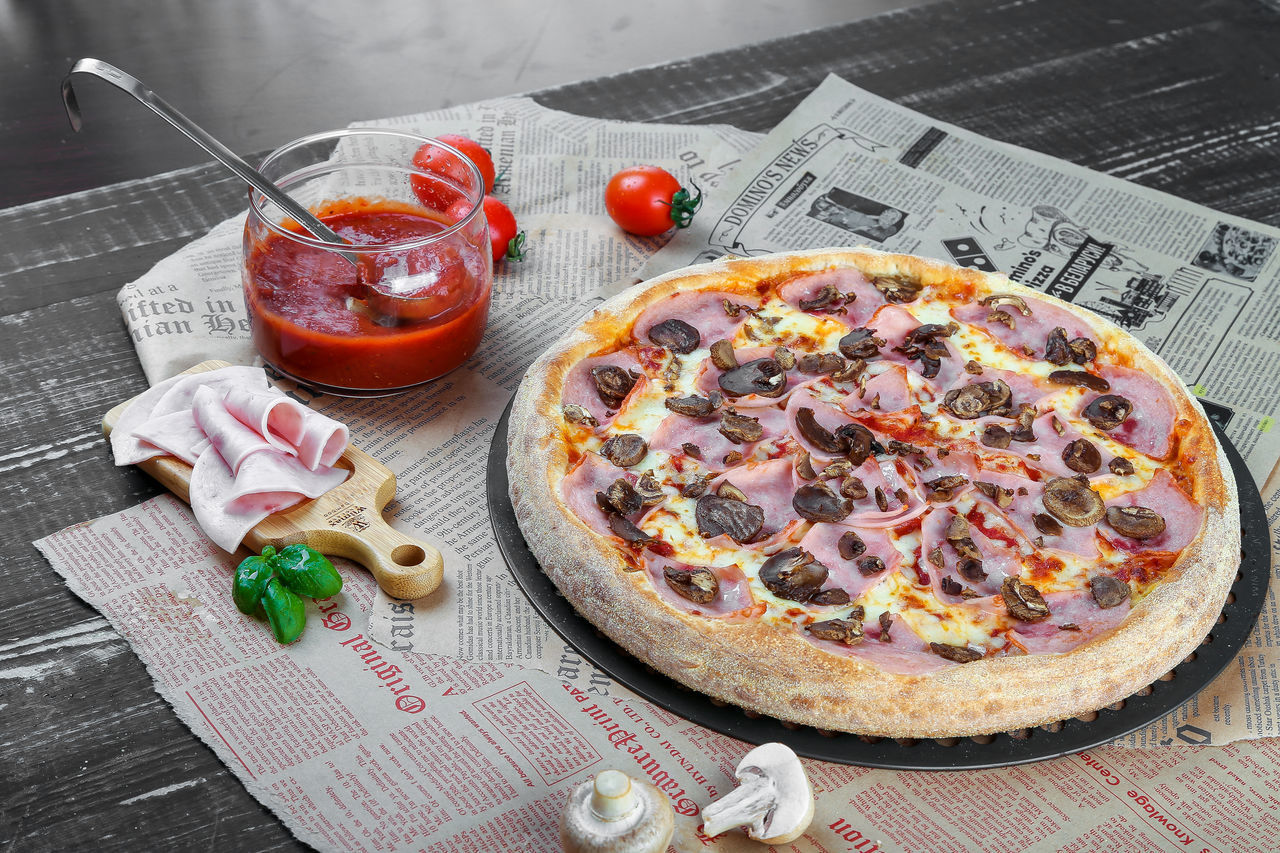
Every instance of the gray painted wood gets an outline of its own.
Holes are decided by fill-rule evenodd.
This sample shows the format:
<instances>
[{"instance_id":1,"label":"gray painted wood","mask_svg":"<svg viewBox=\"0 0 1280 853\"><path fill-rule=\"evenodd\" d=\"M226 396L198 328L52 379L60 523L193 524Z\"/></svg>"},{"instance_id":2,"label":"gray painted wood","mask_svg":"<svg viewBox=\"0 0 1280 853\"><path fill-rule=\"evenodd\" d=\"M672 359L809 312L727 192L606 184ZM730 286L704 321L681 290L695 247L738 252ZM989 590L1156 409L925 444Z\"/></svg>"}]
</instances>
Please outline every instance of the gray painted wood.
<instances>
[{"instance_id":1,"label":"gray painted wood","mask_svg":"<svg viewBox=\"0 0 1280 853\"><path fill-rule=\"evenodd\" d=\"M240 207L242 190L212 166L198 166L152 178L0 211L0 530L0 625L0 850L296 849L293 838L184 727L154 692L142 665L100 617L71 594L29 543L66 525L118 510L158 492L142 473L113 467L97 428L101 412L146 386L114 304L115 291L169 253ZM1111 0L986 2L955 0L770 42L538 92L538 100L557 109L622 119L730 123L759 131L773 126L829 71L942 120L1172 192L1231 213L1280 224L1280 8L1260 0Z\"/></svg>"}]
</instances>

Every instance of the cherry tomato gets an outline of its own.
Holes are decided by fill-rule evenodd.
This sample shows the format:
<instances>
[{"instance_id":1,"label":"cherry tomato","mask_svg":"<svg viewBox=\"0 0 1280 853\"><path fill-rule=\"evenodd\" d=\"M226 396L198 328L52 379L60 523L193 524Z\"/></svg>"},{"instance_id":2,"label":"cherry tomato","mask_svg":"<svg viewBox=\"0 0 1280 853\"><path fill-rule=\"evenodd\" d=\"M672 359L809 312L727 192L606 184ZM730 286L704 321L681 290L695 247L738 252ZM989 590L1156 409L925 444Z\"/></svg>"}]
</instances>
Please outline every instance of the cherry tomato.
<instances>
[{"instance_id":1,"label":"cherry tomato","mask_svg":"<svg viewBox=\"0 0 1280 853\"><path fill-rule=\"evenodd\" d=\"M413 164L423 171L439 175L467 191L471 186L471 173L462 160L442 148L428 144L421 147L414 155ZM491 157L483 147L469 138L453 134L443 134L438 140L459 150L478 167L483 179L486 193L492 192L495 178L495 168ZM443 212L462 195L459 190L425 176L413 175L410 181L416 194L426 207Z\"/></svg>"},{"instance_id":2,"label":"cherry tomato","mask_svg":"<svg viewBox=\"0 0 1280 853\"><path fill-rule=\"evenodd\" d=\"M682 188L676 178L662 168L654 166L638 166L622 170L612 177L605 190L605 204L610 217L625 231L640 236L652 236L660 234L674 227L685 228L690 224L694 213L701 204L701 193L691 198L687 190Z\"/></svg>"},{"instance_id":3,"label":"cherry tomato","mask_svg":"<svg viewBox=\"0 0 1280 853\"><path fill-rule=\"evenodd\" d=\"M493 196L486 196L483 203L485 216L488 222L494 262L499 261L505 257L515 260L523 260L523 247L525 236L524 232L518 232L515 216L505 204Z\"/></svg>"}]
</instances>

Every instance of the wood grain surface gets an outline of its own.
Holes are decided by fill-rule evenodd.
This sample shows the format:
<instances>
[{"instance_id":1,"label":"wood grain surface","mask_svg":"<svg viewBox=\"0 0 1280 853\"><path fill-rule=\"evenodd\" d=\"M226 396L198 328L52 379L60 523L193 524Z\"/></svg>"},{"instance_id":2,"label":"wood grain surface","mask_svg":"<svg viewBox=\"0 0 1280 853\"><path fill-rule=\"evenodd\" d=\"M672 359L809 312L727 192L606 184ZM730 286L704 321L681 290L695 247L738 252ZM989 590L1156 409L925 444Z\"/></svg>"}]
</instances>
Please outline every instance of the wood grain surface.
<instances>
[{"instance_id":1,"label":"wood grain surface","mask_svg":"<svg viewBox=\"0 0 1280 853\"><path fill-rule=\"evenodd\" d=\"M159 491L142 472L114 467L96 424L103 411L146 387L113 297L121 286L243 204L243 191L211 166L198 166L153 178L0 211L0 474L0 612L5 616L0 637L0 850L298 849L298 843L183 726L153 690L143 666L102 618L72 595L29 543L64 526L125 508ZM1027 0L998 3L950 0L854 23L535 93L538 101L561 110L622 119L730 123L756 131L770 128L828 73L836 73L880 95L991 137L1028 146L1235 214L1280 226L1280 4L1273 0ZM172 34L175 56L197 35Z\"/></svg>"}]
</instances>

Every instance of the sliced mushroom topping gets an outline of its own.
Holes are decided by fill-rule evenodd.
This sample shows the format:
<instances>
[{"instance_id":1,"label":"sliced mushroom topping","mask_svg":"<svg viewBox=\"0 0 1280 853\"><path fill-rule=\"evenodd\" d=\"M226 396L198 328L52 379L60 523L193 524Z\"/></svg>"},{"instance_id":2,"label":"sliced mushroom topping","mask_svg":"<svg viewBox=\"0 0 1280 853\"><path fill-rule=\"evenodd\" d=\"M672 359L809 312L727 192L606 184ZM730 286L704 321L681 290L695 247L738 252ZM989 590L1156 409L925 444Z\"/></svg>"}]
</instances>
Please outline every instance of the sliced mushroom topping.
<instances>
[{"instance_id":1,"label":"sliced mushroom topping","mask_svg":"<svg viewBox=\"0 0 1280 853\"><path fill-rule=\"evenodd\" d=\"M720 339L710 345L710 357L714 365L722 371L732 370L738 366L733 346L728 340Z\"/></svg>"},{"instance_id":2,"label":"sliced mushroom topping","mask_svg":"<svg viewBox=\"0 0 1280 853\"><path fill-rule=\"evenodd\" d=\"M985 318L987 322L998 323L1006 326L1011 330L1016 330L1016 322L1013 316L1007 311L1000 309L994 309L989 311Z\"/></svg>"},{"instance_id":3,"label":"sliced mushroom topping","mask_svg":"<svg viewBox=\"0 0 1280 853\"><path fill-rule=\"evenodd\" d=\"M929 489L928 500L932 502L944 502L949 501L954 497L954 493L969 482L967 478L961 475L955 474L941 477L925 482L925 487Z\"/></svg>"},{"instance_id":4,"label":"sliced mushroom topping","mask_svg":"<svg viewBox=\"0 0 1280 853\"><path fill-rule=\"evenodd\" d=\"M1063 531L1061 524L1052 516L1045 513L1035 513L1032 517L1033 524L1039 533L1048 536L1058 536L1062 535Z\"/></svg>"},{"instance_id":5,"label":"sliced mushroom topping","mask_svg":"<svg viewBox=\"0 0 1280 853\"><path fill-rule=\"evenodd\" d=\"M903 343L894 347L894 351L904 354L910 359L920 361L923 367L922 374L927 378L935 378L940 371L941 359L950 357L950 352L942 340L958 331L958 325L954 323L942 324L925 324L911 330L904 336Z\"/></svg>"},{"instance_id":6,"label":"sliced mushroom topping","mask_svg":"<svg viewBox=\"0 0 1280 853\"><path fill-rule=\"evenodd\" d=\"M955 596L960 596L963 590L963 586L948 575L943 577L940 582L941 589L944 593Z\"/></svg>"},{"instance_id":7,"label":"sliced mushroom topping","mask_svg":"<svg viewBox=\"0 0 1280 853\"><path fill-rule=\"evenodd\" d=\"M624 468L638 464L648 454L648 445L642 437L636 434L624 433L612 437L605 441L600 450L600 455L616 466Z\"/></svg>"},{"instance_id":8,"label":"sliced mushroom topping","mask_svg":"<svg viewBox=\"0 0 1280 853\"><path fill-rule=\"evenodd\" d=\"M1100 608L1107 609L1117 606L1130 596L1131 590L1128 584L1114 577L1107 575L1095 575L1089 579L1091 595Z\"/></svg>"},{"instance_id":9,"label":"sliced mushroom topping","mask_svg":"<svg viewBox=\"0 0 1280 853\"><path fill-rule=\"evenodd\" d=\"M1101 466L1101 456L1096 446L1082 437L1067 444L1062 453L1063 462L1070 469L1077 472L1088 474L1096 472Z\"/></svg>"},{"instance_id":10,"label":"sliced mushroom topping","mask_svg":"<svg viewBox=\"0 0 1280 853\"><path fill-rule=\"evenodd\" d=\"M1045 360L1057 366L1064 366L1072 361L1072 354L1065 333L1065 329L1056 326L1049 334L1046 343Z\"/></svg>"},{"instance_id":11,"label":"sliced mushroom topping","mask_svg":"<svg viewBox=\"0 0 1280 853\"><path fill-rule=\"evenodd\" d=\"M841 535L837 543L837 549L839 554L843 560L850 561L865 553L866 547L865 543L857 533L853 531L847 531Z\"/></svg>"},{"instance_id":12,"label":"sliced mushroom topping","mask_svg":"<svg viewBox=\"0 0 1280 853\"><path fill-rule=\"evenodd\" d=\"M880 642L893 642L890 633L893 619L892 614L888 611L882 611L878 618L878 622L881 630L878 638Z\"/></svg>"},{"instance_id":13,"label":"sliced mushroom topping","mask_svg":"<svg viewBox=\"0 0 1280 853\"><path fill-rule=\"evenodd\" d=\"M791 547L779 552L766 560L759 570L759 579L768 590L778 597L804 603L817 593L822 584L826 582L829 572L826 566L815 560L812 554L798 547Z\"/></svg>"},{"instance_id":14,"label":"sliced mushroom topping","mask_svg":"<svg viewBox=\"0 0 1280 853\"><path fill-rule=\"evenodd\" d=\"M970 557L962 557L957 564L957 572L968 581L976 583L985 580L988 576L984 569L982 560Z\"/></svg>"},{"instance_id":15,"label":"sliced mushroom topping","mask_svg":"<svg viewBox=\"0 0 1280 853\"><path fill-rule=\"evenodd\" d=\"M919 295L923 288L922 284L903 275L884 275L871 277L870 282L882 295L886 302L897 304L913 302Z\"/></svg>"},{"instance_id":16,"label":"sliced mushroom topping","mask_svg":"<svg viewBox=\"0 0 1280 853\"><path fill-rule=\"evenodd\" d=\"M844 358L834 353L811 353L799 356L796 360L796 368L806 374L830 375L843 370L847 366Z\"/></svg>"},{"instance_id":17,"label":"sliced mushroom topping","mask_svg":"<svg viewBox=\"0 0 1280 853\"><path fill-rule=\"evenodd\" d=\"M838 290L832 285L826 285L812 298L799 300L798 307L803 311L819 311L844 305L844 300Z\"/></svg>"},{"instance_id":18,"label":"sliced mushroom topping","mask_svg":"<svg viewBox=\"0 0 1280 853\"><path fill-rule=\"evenodd\" d=\"M1097 348L1095 343L1091 340L1085 337L1077 337L1068 342L1068 348L1070 349L1073 362L1078 365L1083 365L1097 358Z\"/></svg>"},{"instance_id":19,"label":"sliced mushroom topping","mask_svg":"<svg viewBox=\"0 0 1280 853\"><path fill-rule=\"evenodd\" d=\"M870 430L861 424L851 423L842 426L836 430L835 435L845 448L846 458L856 467L863 464L878 444Z\"/></svg>"},{"instance_id":20,"label":"sliced mushroom topping","mask_svg":"<svg viewBox=\"0 0 1280 853\"><path fill-rule=\"evenodd\" d=\"M984 653L969 647L935 642L930 642L929 647L932 652L948 660L962 664L976 661L984 658Z\"/></svg>"},{"instance_id":21,"label":"sliced mushroom topping","mask_svg":"<svg viewBox=\"0 0 1280 853\"><path fill-rule=\"evenodd\" d=\"M796 423L802 437L820 450L831 454L839 453L846 449L846 444L838 440L834 434L817 422L813 408L801 407L796 410Z\"/></svg>"},{"instance_id":22,"label":"sliced mushroom topping","mask_svg":"<svg viewBox=\"0 0 1280 853\"><path fill-rule=\"evenodd\" d=\"M1042 501L1047 511L1064 524L1074 527L1085 527L1094 524L1102 518L1105 512L1105 507L1100 495L1087 484L1073 477L1061 477L1049 480L1045 485Z\"/></svg>"},{"instance_id":23,"label":"sliced mushroom topping","mask_svg":"<svg viewBox=\"0 0 1280 853\"><path fill-rule=\"evenodd\" d=\"M940 545L935 547L928 552L926 556L929 562L937 568L945 568L945 557Z\"/></svg>"},{"instance_id":24,"label":"sliced mushroom topping","mask_svg":"<svg viewBox=\"0 0 1280 853\"><path fill-rule=\"evenodd\" d=\"M849 500L838 495L825 483L815 482L801 486L793 496L792 506L801 517L811 522L839 522L850 514L852 506Z\"/></svg>"},{"instance_id":25,"label":"sliced mushroom topping","mask_svg":"<svg viewBox=\"0 0 1280 853\"><path fill-rule=\"evenodd\" d=\"M718 431L730 441L736 444L749 443L759 441L763 436L763 428L760 423L759 419L738 414L734 410L730 409L722 415Z\"/></svg>"},{"instance_id":26,"label":"sliced mushroom topping","mask_svg":"<svg viewBox=\"0 0 1280 853\"><path fill-rule=\"evenodd\" d=\"M744 456L739 450L731 450L722 457L722 463L726 466L736 465L743 460Z\"/></svg>"},{"instance_id":27,"label":"sliced mushroom topping","mask_svg":"<svg viewBox=\"0 0 1280 853\"><path fill-rule=\"evenodd\" d=\"M851 600L849 594L844 589L838 588L831 588L821 590L809 599L809 603L822 606L839 606L848 604Z\"/></svg>"},{"instance_id":28,"label":"sliced mushroom topping","mask_svg":"<svg viewBox=\"0 0 1280 853\"><path fill-rule=\"evenodd\" d=\"M1114 457L1108 464L1109 470L1114 474L1121 476L1128 476L1133 474L1135 469L1129 460L1122 457Z\"/></svg>"},{"instance_id":29,"label":"sliced mushroom topping","mask_svg":"<svg viewBox=\"0 0 1280 853\"><path fill-rule=\"evenodd\" d=\"M750 314L754 313L754 309L747 305L743 304L737 304L732 302L727 298L722 300L722 307L727 316L734 318L740 316L741 312L745 310Z\"/></svg>"},{"instance_id":30,"label":"sliced mushroom topping","mask_svg":"<svg viewBox=\"0 0 1280 853\"><path fill-rule=\"evenodd\" d=\"M709 399L695 395L666 398L664 402L665 407L672 412L690 417L704 418L711 416L715 408Z\"/></svg>"},{"instance_id":31,"label":"sliced mushroom topping","mask_svg":"<svg viewBox=\"0 0 1280 853\"><path fill-rule=\"evenodd\" d=\"M726 499L746 503L748 499L744 492L729 481L725 479L717 488L715 494Z\"/></svg>"},{"instance_id":32,"label":"sliced mushroom topping","mask_svg":"<svg viewBox=\"0 0 1280 853\"><path fill-rule=\"evenodd\" d=\"M663 570L664 579L670 588L683 598L698 604L707 604L714 600L719 592L719 582L715 573L703 566L687 570L668 565Z\"/></svg>"},{"instance_id":33,"label":"sliced mushroom topping","mask_svg":"<svg viewBox=\"0 0 1280 853\"><path fill-rule=\"evenodd\" d=\"M866 379L864 374L867 366L866 360L858 358L848 363L843 369L831 373L831 380L839 382L859 382L860 393L862 392ZM877 408L873 403L872 408Z\"/></svg>"},{"instance_id":34,"label":"sliced mushroom topping","mask_svg":"<svg viewBox=\"0 0 1280 853\"><path fill-rule=\"evenodd\" d=\"M652 471L646 471L637 481L634 487L641 500L643 507L652 507L663 501L666 496Z\"/></svg>"},{"instance_id":35,"label":"sliced mushroom topping","mask_svg":"<svg viewBox=\"0 0 1280 853\"><path fill-rule=\"evenodd\" d=\"M886 451L899 456L924 455L925 449L916 445L896 439L890 439L886 445Z\"/></svg>"},{"instance_id":36,"label":"sliced mushroom topping","mask_svg":"<svg viewBox=\"0 0 1280 853\"><path fill-rule=\"evenodd\" d=\"M786 371L773 358L760 358L726 371L719 376L718 383L723 392L732 397L737 397L754 394L764 397L780 397L786 388Z\"/></svg>"},{"instance_id":37,"label":"sliced mushroom topping","mask_svg":"<svg viewBox=\"0 0 1280 853\"><path fill-rule=\"evenodd\" d=\"M588 410L581 406L573 404L567 404L563 406L563 414L566 421L577 424L593 428L598 427L599 424L596 418L590 414Z\"/></svg>"},{"instance_id":38,"label":"sliced mushroom topping","mask_svg":"<svg viewBox=\"0 0 1280 853\"><path fill-rule=\"evenodd\" d=\"M1040 592L1033 586L1022 581L1016 577L1007 577L1001 585L1001 594L1008 612L1016 619L1027 622L1038 622L1050 616L1050 609Z\"/></svg>"},{"instance_id":39,"label":"sliced mushroom topping","mask_svg":"<svg viewBox=\"0 0 1280 853\"><path fill-rule=\"evenodd\" d=\"M986 414L1000 414L1008 409L1011 398L1011 390L1001 379L989 382L971 383L961 388L948 391L943 400L943 405L957 418L968 420L974 419Z\"/></svg>"},{"instance_id":40,"label":"sliced mushroom topping","mask_svg":"<svg viewBox=\"0 0 1280 853\"><path fill-rule=\"evenodd\" d=\"M1104 431L1112 430L1124 423L1132 412L1134 407L1131 401L1119 395L1107 394L1096 398L1083 409L1083 416L1095 427Z\"/></svg>"},{"instance_id":41,"label":"sliced mushroom topping","mask_svg":"<svg viewBox=\"0 0 1280 853\"><path fill-rule=\"evenodd\" d=\"M1017 295L1011 294L992 294L980 300L980 304L989 307L999 305L1010 305L1021 314L1024 316L1032 316L1032 312L1023 298Z\"/></svg>"},{"instance_id":42,"label":"sliced mushroom topping","mask_svg":"<svg viewBox=\"0 0 1280 853\"><path fill-rule=\"evenodd\" d=\"M975 360L971 359L965 363L964 368L965 372L972 375L981 375L983 371L983 366Z\"/></svg>"},{"instance_id":43,"label":"sliced mushroom topping","mask_svg":"<svg viewBox=\"0 0 1280 853\"><path fill-rule=\"evenodd\" d=\"M739 544L751 541L759 534L764 522L764 513L761 507L715 495L704 494L696 500L695 519L701 534L707 539L724 533Z\"/></svg>"},{"instance_id":44,"label":"sliced mushroom topping","mask_svg":"<svg viewBox=\"0 0 1280 853\"><path fill-rule=\"evenodd\" d=\"M888 511L888 503L887 498L882 487L876 486L874 490L874 498L878 509L881 513Z\"/></svg>"},{"instance_id":45,"label":"sliced mushroom topping","mask_svg":"<svg viewBox=\"0 0 1280 853\"><path fill-rule=\"evenodd\" d=\"M646 533L626 518L620 515L610 514L608 518L608 523L612 532L624 541L630 544L643 544L653 542L653 537Z\"/></svg>"},{"instance_id":46,"label":"sliced mushroom topping","mask_svg":"<svg viewBox=\"0 0 1280 853\"><path fill-rule=\"evenodd\" d=\"M849 359L870 359L880 355L880 347L884 346L887 341L876 336L873 330L866 327L859 327L853 329L839 340L838 345L839 352Z\"/></svg>"},{"instance_id":47,"label":"sliced mushroom topping","mask_svg":"<svg viewBox=\"0 0 1280 853\"><path fill-rule=\"evenodd\" d=\"M839 642L849 645L854 645L862 642L864 638L864 632L862 619L846 619L838 618L813 623L807 626L807 630L816 637L825 640Z\"/></svg>"},{"instance_id":48,"label":"sliced mushroom topping","mask_svg":"<svg viewBox=\"0 0 1280 853\"><path fill-rule=\"evenodd\" d=\"M1148 508L1139 506L1113 507L1107 509L1105 514L1108 524L1118 532L1127 537L1142 540L1153 538L1163 533L1166 527L1164 519L1156 512Z\"/></svg>"},{"instance_id":49,"label":"sliced mushroom topping","mask_svg":"<svg viewBox=\"0 0 1280 853\"><path fill-rule=\"evenodd\" d=\"M698 348L701 342L701 337L698 330L683 320L673 318L664 321L652 327L648 333L648 337L651 342L679 354L687 354Z\"/></svg>"},{"instance_id":50,"label":"sliced mushroom topping","mask_svg":"<svg viewBox=\"0 0 1280 853\"><path fill-rule=\"evenodd\" d=\"M604 492L597 494L597 501L603 495L604 503L618 514L626 516L637 512L643 507L643 500L635 488L625 478L618 478Z\"/></svg>"},{"instance_id":51,"label":"sliced mushroom topping","mask_svg":"<svg viewBox=\"0 0 1280 853\"><path fill-rule=\"evenodd\" d=\"M969 525L966 519L959 515L953 515L949 523L944 537L949 541L953 541L969 537L970 533Z\"/></svg>"},{"instance_id":52,"label":"sliced mushroom topping","mask_svg":"<svg viewBox=\"0 0 1280 853\"><path fill-rule=\"evenodd\" d=\"M684 453L693 458L699 460L703 460L703 453L701 449L697 444L690 442L685 442L680 446Z\"/></svg>"},{"instance_id":53,"label":"sliced mushroom topping","mask_svg":"<svg viewBox=\"0 0 1280 853\"><path fill-rule=\"evenodd\" d=\"M679 379L682 371L682 363L678 357L673 356L663 370L661 375L665 382L664 390L670 391L674 389L674 383Z\"/></svg>"},{"instance_id":54,"label":"sliced mushroom topping","mask_svg":"<svg viewBox=\"0 0 1280 853\"><path fill-rule=\"evenodd\" d=\"M853 467L851 463L846 460L840 459L832 462L822 469L818 476L822 479L833 479L842 478L848 476L852 473Z\"/></svg>"},{"instance_id":55,"label":"sliced mushroom topping","mask_svg":"<svg viewBox=\"0 0 1280 853\"><path fill-rule=\"evenodd\" d=\"M596 386L598 394L603 402L612 409L617 409L633 388L637 380L628 372L617 366L606 365L592 368L591 374Z\"/></svg>"},{"instance_id":56,"label":"sliced mushroom topping","mask_svg":"<svg viewBox=\"0 0 1280 853\"><path fill-rule=\"evenodd\" d=\"M1015 419L1017 425L1010 433L1011 440L1027 443L1036 441L1036 436L1033 428L1036 415L1036 410L1032 406L1025 404L1020 407ZM1027 454L1038 460L1040 455Z\"/></svg>"},{"instance_id":57,"label":"sliced mushroom topping","mask_svg":"<svg viewBox=\"0 0 1280 853\"><path fill-rule=\"evenodd\" d=\"M975 487L985 496L990 500L994 501L999 508L1006 508L1010 506L1015 492L1010 488L1000 487L993 483L982 481L974 481Z\"/></svg>"},{"instance_id":58,"label":"sliced mushroom topping","mask_svg":"<svg viewBox=\"0 0 1280 853\"><path fill-rule=\"evenodd\" d=\"M1054 370L1048 376L1048 380L1054 384L1068 386L1078 386L1101 392L1109 391L1110 387L1109 381L1101 377L1084 370Z\"/></svg>"},{"instance_id":59,"label":"sliced mushroom topping","mask_svg":"<svg viewBox=\"0 0 1280 853\"><path fill-rule=\"evenodd\" d=\"M839 489L840 494L845 497L854 500L860 500L866 498L868 494L865 484L859 477L851 475L841 481Z\"/></svg>"},{"instance_id":60,"label":"sliced mushroom topping","mask_svg":"<svg viewBox=\"0 0 1280 853\"><path fill-rule=\"evenodd\" d=\"M813 469L811 457L807 451L802 451L795 464L795 469L799 477L806 481L811 481L817 478L817 474Z\"/></svg>"},{"instance_id":61,"label":"sliced mushroom topping","mask_svg":"<svg viewBox=\"0 0 1280 853\"><path fill-rule=\"evenodd\" d=\"M881 558L875 555L871 555L862 558L857 564L859 572L866 576L871 576L883 572L886 568L885 564Z\"/></svg>"},{"instance_id":62,"label":"sliced mushroom topping","mask_svg":"<svg viewBox=\"0 0 1280 853\"><path fill-rule=\"evenodd\" d=\"M997 449L1004 449L1009 447L1012 439L1011 433L1003 426L996 424L990 424L985 427L980 440L983 445Z\"/></svg>"},{"instance_id":63,"label":"sliced mushroom topping","mask_svg":"<svg viewBox=\"0 0 1280 853\"><path fill-rule=\"evenodd\" d=\"M773 350L772 357L786 370L793 369L796 365L796 359L794 353L785 346L778 346Z\"/></svg>"},{"instance_id":64,"label":"sliced mushroom topping","mask_svg":"<svg viewBox=\"0 0 1280 853\"><path fill-rule=\"evenodd\" d=\"M681 495L688 498L698 498L706 493L709 483L710 477L706 475L699 475L680 486L679 490Z\"/></svg>"}]
</instances>

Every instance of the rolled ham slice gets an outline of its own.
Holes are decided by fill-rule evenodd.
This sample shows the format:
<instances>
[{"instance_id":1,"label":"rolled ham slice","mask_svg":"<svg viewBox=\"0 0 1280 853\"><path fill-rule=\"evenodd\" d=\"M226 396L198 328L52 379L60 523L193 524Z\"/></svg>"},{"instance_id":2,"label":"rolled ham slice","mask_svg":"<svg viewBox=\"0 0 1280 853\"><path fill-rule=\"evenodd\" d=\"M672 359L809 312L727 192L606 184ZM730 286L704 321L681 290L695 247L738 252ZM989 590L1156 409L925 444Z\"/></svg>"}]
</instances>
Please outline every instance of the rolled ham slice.
<instances>
[{"instance_id":1,"label":"rolled ham slice","mask_svg":"<svg viewBox=\"0 0 1280 853\"><path fill-rule=\"evenodd\" d=\"M736 305L746 305L752 308L759 307L759 299L737 294L717 292L697 292L693 293L676 293L656 303L645 310L636 321L633 332L636 342L642 345L652 344L647 334L653 326L670 319L678 319L690 325L698 331L701 337L700 346L705 348L718 339L731 339L738 328L747 318L747 314L741 311L736 318L728 315L723 306L725 299Z\"/></svg>"},{"instance_id":2,"label":"rolled ham slice","mask_svg":"<svg viewBox=\"0 0 1280 853\"><path fill-rule=\"evenodd\" d=\"M195 422L207 437L234 474L247 457L259 451L274 449L262 436L239 421L224 407L222 396L212 388L202 387L196 390L193 401L193 414Z\"/></svg>"},{"instance_id":3,"label":"rolled ham slice","mask_svg":"<svg viewBox=\"0 0 1280 853\"><path fill-rule=\"evenodd\" d=\"M666 602L676 608L693 614L711 617L725 617L751 607L754 601L748 580L737 565L722 567L710 567L694 566L666 558L646 551L643 558L645 570L657 593ZM715 574L719 585L717 596L709 603L696 603L680 595L666 582L664 572L668 566L685 571L698 568L707 568Z\"/></svg>"},{"instance_id":4,"label":"rolled ham slice","mask_svg":"<svg viewBox=\"0 0 1280 853\"><path fill-rule=\"evenodd\" d=\"M349 432L346 425L314 411L297 401L282 394L257 391L247 387L235 386L227 391L224 401L225 408L239 421L252 429L278 450L295 455L310 470L331 466L339 459L349 443Z\"/></svg>"},{"instance_id":5,"label":"rolled ham slice","mask_svg":"<svg viewBox=\"0 0 1280 853\"><path fill-rule=\"evenodd\" d=\"M840 321L851 327L860 327L865 325L879 307L885 304L883 296L859 271L850 269L837 269L799 275L778 288L779 295L785 302L798 310L802 310L800 301L813 299L827 286L833 286L842 294L854 294L855 298L852 302L844 304L844 313L814 312Z\"/></svg>"},{"instance_id":6,"label":"rolled ham slice","mask_svg":"<svg viewBox=\"0 0 1280 853\"><path fill-rule=\"evenodd\" d=\"M1143 506L1156 512L1165 520L1165 530L1157 536L1143 540L1134 539L1120 535L1104 521L1098 527L1114 545L1126 551L1154 551L1179 552L1192 542L1199 533L1204 515L1203 509L1192 502L1165 469L1159 469L1151 481L1143 488L1123 495L1105 504L1109 507Z\"/></svg>"},{"instance_id":7,"label":"rolled ham slice","mask_svg":"<svg viewBox=\"0 0 1280 853\"><path fill-rule=\"evenodd\" d=\"M1024 298L1031 315L1026 317L1012 305L984 306L976 302L952 308L951 314L958 320L982 329L1024 358L1043 359L1049 333L1056 327L1062 327L1068 340L1078 337L1087 337L1096 340L1096 334L1081 320L1067 310L1034 298ZM1014 322L1014 328L1010 329L1006 324L986 319L995 307L1010 314ZM1030 356L1024 351L1024 347L1030 351Z\"/></svg>"},{"instance_id":8,"label":"rolled ham slice","mask_svg":"<svg viewBox=\"0 0 1280 853\"><path fill-rule=\"evenodd\" d=\"M201 373L180 375L177 381L158 402L151 416L156 417L179 411L189 410L193 407L195 394L202 387L208 387L222 396L234 388L265 392L271 389L265 374L261 368L234 365Z\"/></svg>"}]
</instances>

